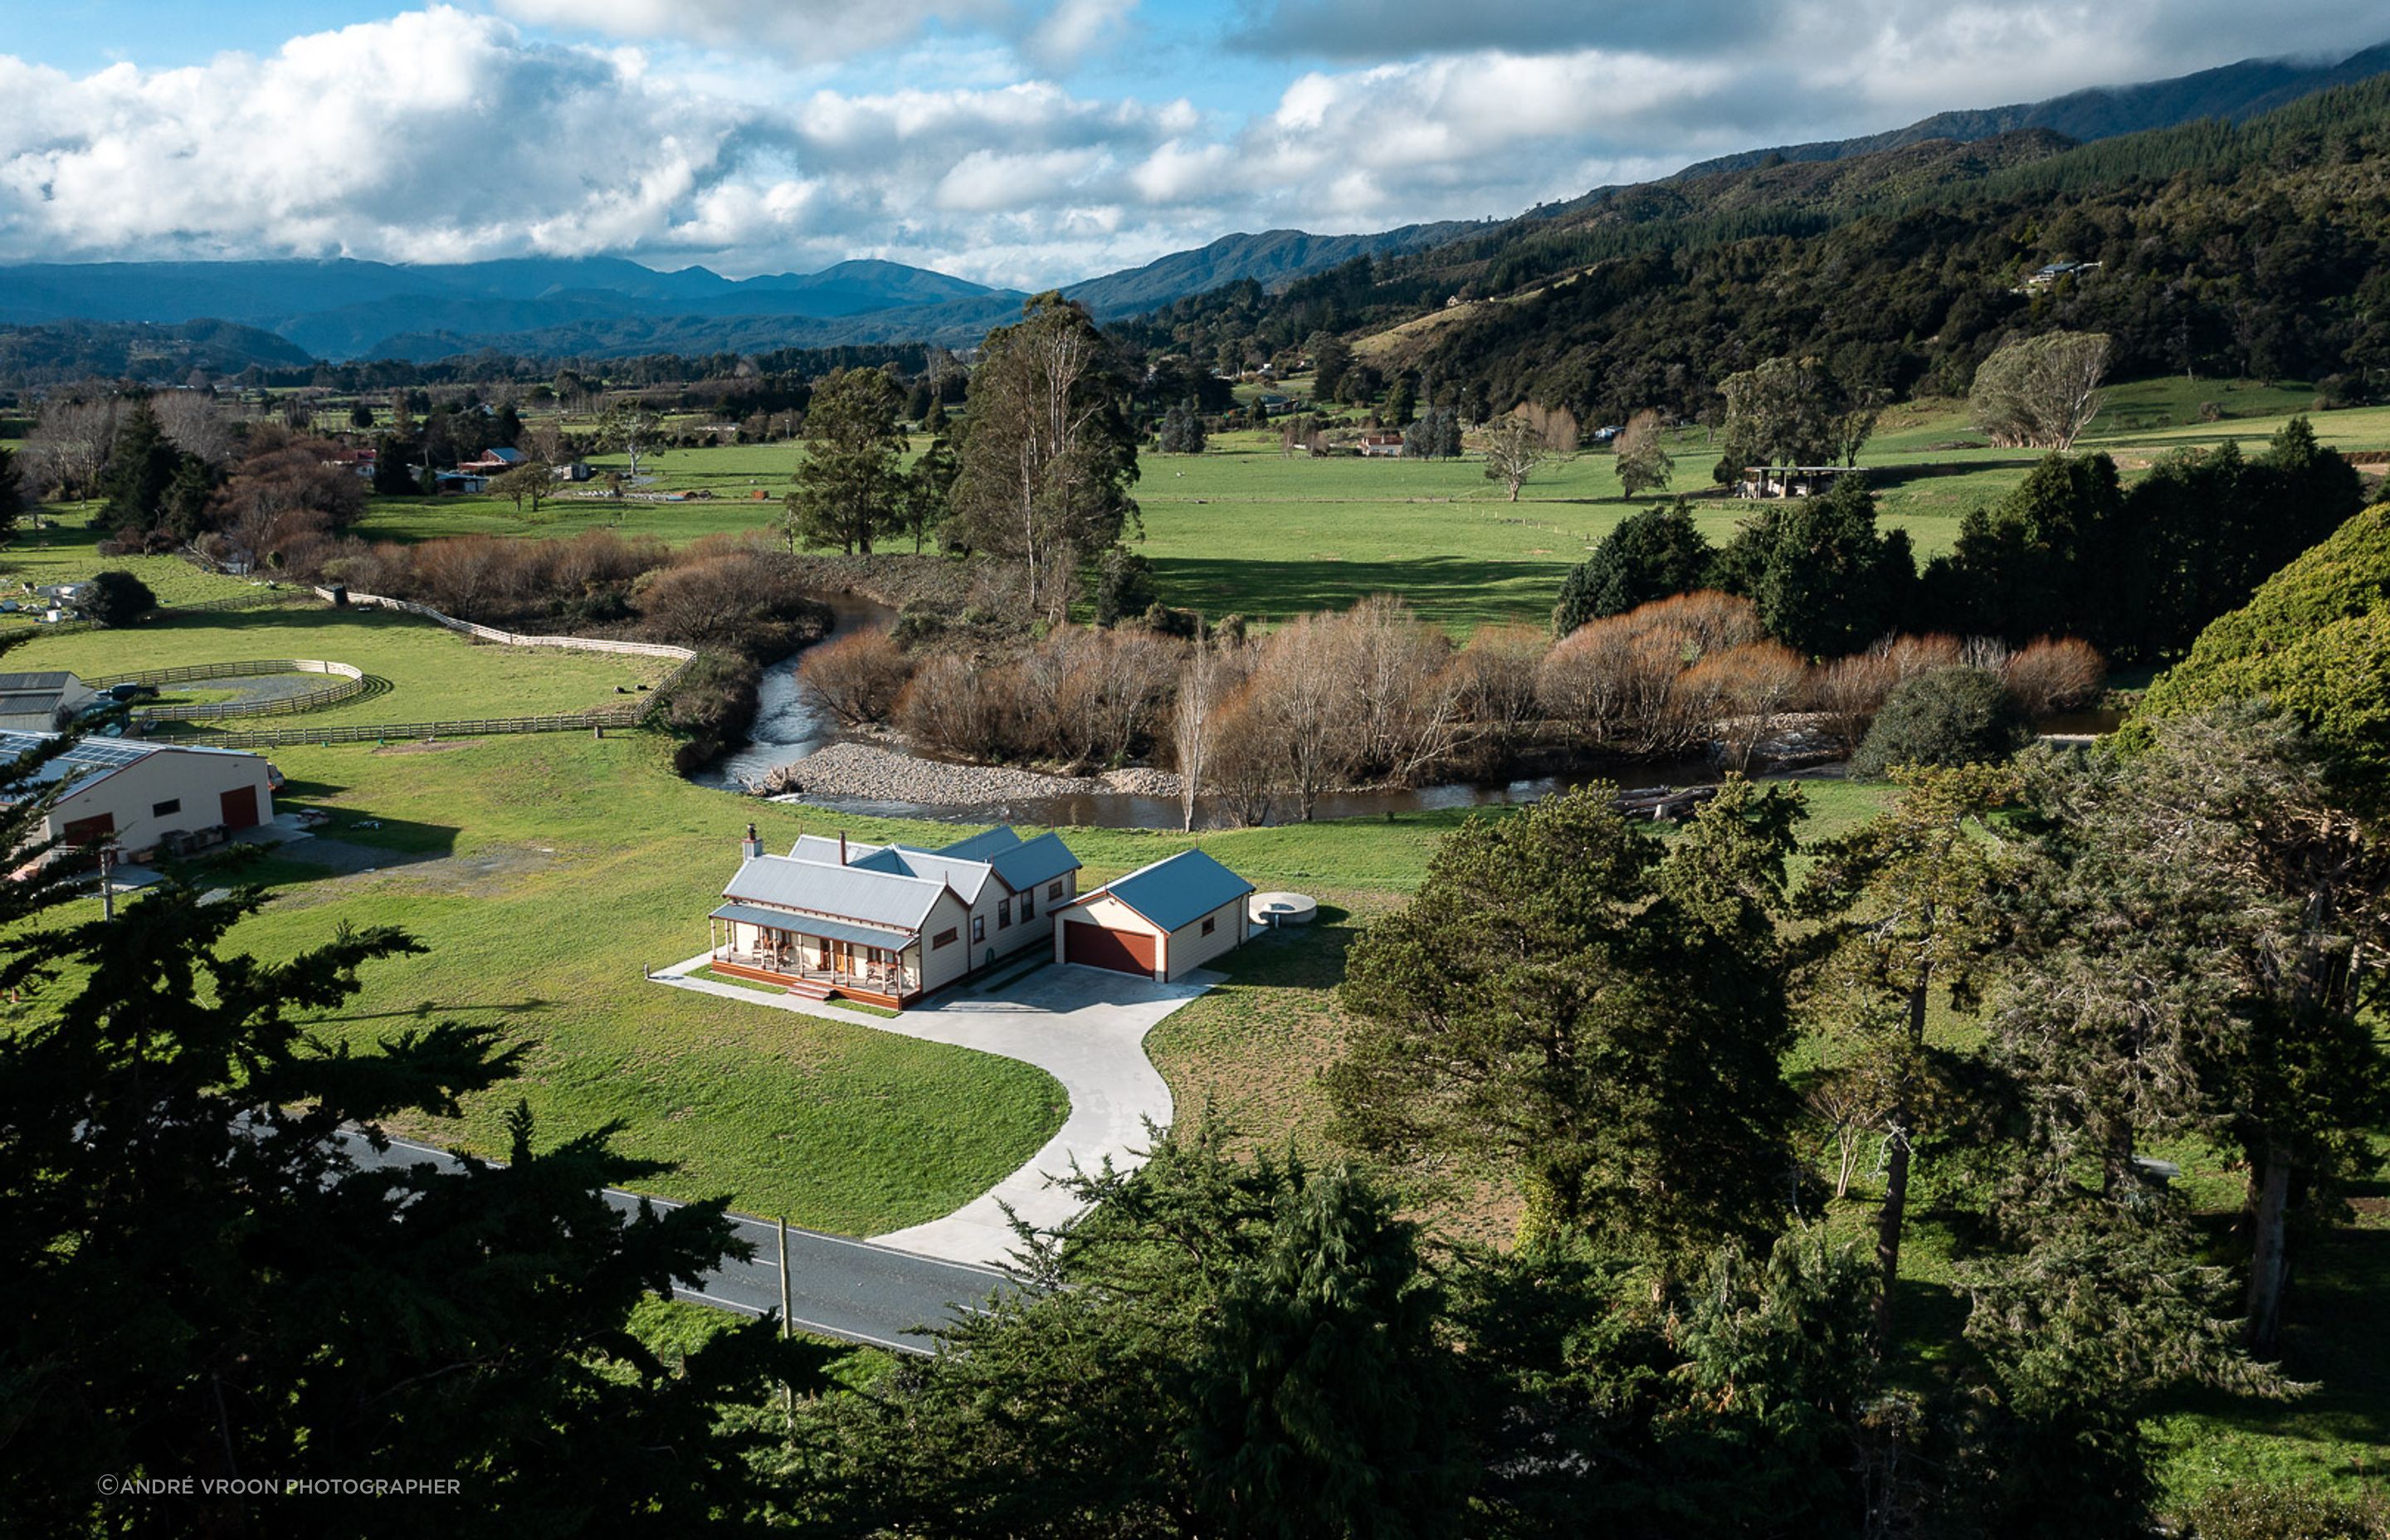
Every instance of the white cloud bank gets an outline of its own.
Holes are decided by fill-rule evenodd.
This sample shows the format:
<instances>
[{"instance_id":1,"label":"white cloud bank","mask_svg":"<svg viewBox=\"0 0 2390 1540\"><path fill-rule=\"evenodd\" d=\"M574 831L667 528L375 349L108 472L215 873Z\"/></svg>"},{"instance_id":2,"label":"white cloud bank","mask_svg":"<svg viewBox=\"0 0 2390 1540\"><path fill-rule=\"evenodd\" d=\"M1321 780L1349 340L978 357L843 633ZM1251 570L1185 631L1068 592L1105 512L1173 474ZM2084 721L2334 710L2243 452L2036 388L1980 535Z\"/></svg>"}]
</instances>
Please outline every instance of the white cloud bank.
<instances>
[{"instance_id":1,"label":"white cloud bank","mask_svg":"<svg viewBox=\"0 0 2390 1540\"><path fill-rule=\"evenodd\" d=\"M2183 66L2126 35L2154 0L2116 0L2096 25L2084 6L1942 7L1910 19L1908 0L1792 0L1772 11L1771 49L1698 48L1679 30L1630 53L1615 43L1452 52L1305 71L1250 119L1224 116L1169 95L1089 98L1046 79L992 79L970 36L1002 37L1009 59L1071 57L1120 33L1136 0L499 0L512 17L600 31L610 41L555 43L503 19L443 6L292 40L269 57L231 54L186 69L116 67L78 77L0 55L0 260L343 254L410 262L617 251L664 267L701 260L733 274L819 266L851 256L885 256L1025 288L1092 275L1243 229L1361 230L1421 219L1493 215L1745 147L1885 128L1941 107L1994 104ZM824 89L798 67L728 53L740 45L793 50L809 40L817 53L909 45L885 79L971 83L870 91ZM2071 26L2090 28L2100 48L2057 58L2049 41ZM959 74L923 66L940 57L975 61Z\"/></svg>"}]
</instances>

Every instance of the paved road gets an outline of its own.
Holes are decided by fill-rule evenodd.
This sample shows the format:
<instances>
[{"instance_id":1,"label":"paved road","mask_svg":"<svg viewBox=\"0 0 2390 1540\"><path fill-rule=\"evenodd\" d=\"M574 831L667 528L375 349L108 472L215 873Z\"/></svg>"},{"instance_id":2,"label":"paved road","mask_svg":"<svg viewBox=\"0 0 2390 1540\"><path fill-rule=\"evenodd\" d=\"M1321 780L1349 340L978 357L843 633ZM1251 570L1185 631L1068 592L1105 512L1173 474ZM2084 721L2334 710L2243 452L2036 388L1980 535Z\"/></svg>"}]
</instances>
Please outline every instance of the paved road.
<instances>
[{"instance_id":1,"label":"paved road","mask_svg":"<svg viewBox=\"0 0 2390 1540\"><path fill-rule=\"evenodd\" d=\"M916 1255L873 1243L790 1227L789 1240L792 1296L791 1323L802 1331L905 1352L927 1353L932 1345L918 1328L947 1322L1008 1284L996 1269ZM676 1289L679 1297L752 1315L779 1308L780 1302L776 1226L763 1221L733 1215L739 1236L756 1246L756 1258L751 1263L727 1263L698 1289ZM454 1169L455 1158L430 1147L394 1139L387 1151L378 1152L358 1134L341 1136L360 1165L403 1168L424 1163ZM605 1195L611 1205L627 1213L636 1209L638 1196L610 1188ZM658 1209L680 1206L666 1199L649 1199Z\"/></svg>"}]
</instances>

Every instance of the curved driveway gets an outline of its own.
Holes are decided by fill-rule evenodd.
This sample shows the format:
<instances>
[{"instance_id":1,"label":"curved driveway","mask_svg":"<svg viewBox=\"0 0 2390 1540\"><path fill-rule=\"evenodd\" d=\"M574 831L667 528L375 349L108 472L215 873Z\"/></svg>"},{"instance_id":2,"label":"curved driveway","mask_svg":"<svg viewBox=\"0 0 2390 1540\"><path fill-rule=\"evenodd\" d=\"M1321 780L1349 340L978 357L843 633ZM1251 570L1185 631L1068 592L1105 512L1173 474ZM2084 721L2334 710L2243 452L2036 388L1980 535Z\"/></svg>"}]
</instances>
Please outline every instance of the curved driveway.
<instances>
[{"instance_id":1,"label":"curved driveway","mask_svg":"<svg viewBox=\"0 0 2390 1540\"><path fill-rule=\"evenodd\" d=\"M982 1265L1007 1261L1015 1240L1003 1208L1041 1227L1060 1226L1076 1215L1077 1204L1047 1180L1077 1165L1093 1171L1108 1157L1118 1170L1134 1169L1150 1139L1145 1123L1167 1126L1174 1108L1169 1089L1144 1052L1142 1040L1154 1025L1224 977L1206 970L1168 985L1076 965L1053 964L993 989L939 995L893 1018L872 1017L684 975L709 960L701 955L654 975L661 983L1012 1058L1053 1073L1068 1094L1071 1110L1061 1128L1030 1161L980 1198L947 1216L876 1238L876 1243L952 1262Z\"/></svg>"}]
</instances>

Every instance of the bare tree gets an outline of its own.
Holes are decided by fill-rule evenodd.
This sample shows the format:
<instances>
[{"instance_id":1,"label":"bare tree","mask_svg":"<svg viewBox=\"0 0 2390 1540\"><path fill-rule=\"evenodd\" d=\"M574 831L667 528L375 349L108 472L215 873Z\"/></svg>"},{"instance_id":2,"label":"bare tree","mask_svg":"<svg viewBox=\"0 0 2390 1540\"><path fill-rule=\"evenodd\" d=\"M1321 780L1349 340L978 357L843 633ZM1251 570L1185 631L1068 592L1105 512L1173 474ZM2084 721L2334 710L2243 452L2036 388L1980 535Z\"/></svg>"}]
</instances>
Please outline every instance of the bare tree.
<instances>
[{"instance_id":1,"label":"bare tree","mask_svg":"<svg viewBox=\"0 0 2390 1540\"><path fill-rule=\"evenodd\" d=\"M1813 1085L1805 1097L1807 1111L1827 1128L1835 1149L1835 1199L1847 1197L1866 1135L1882 1113L1881 1091L1870 1078L1847 1070L1829 1072Z\"/></svg>"},{"instance_id":2,"label":"bare tree","mask_svg":"<svg viewBox=\"0 0 2390 1540\"><path fill-rule=\"evenodd\" d=\"M1243 648L1232 648L1201 630L1179 674L1174 705L1172 736L1180 789L1183 830L1191 831L1198 802L1210 776L1220 720L1229 693L1242 685L1247 665Z\"/></svg>"},{"instance_id":3,"label":"bare tree","mask_svg":"<svg viewBox=\"0 0 2390 1540\"><path fill-rule=\"evenodd\" d=\"M1485 476L1504 484L1510 502L1517 502L1522 486L1540 463L1551 454L1544 433L1523 417L1513 416L1495 424L1484 439Z\"/></svg>"},{"instance_id":4,"label":"bare tree","mask_svg":"<svg viewBox=\"0 0 2390 1540\"><path fill-rule=\"evenodd\" d=\"M203 392L188 391L162 391L151 395L150 404L167 439L177 448L213 466L224 466L233 459L239 444L233 422L215 398Z\"/></svg>"},{"instance_id":5,"label":"bare tree","mask_svg":"<svg viewBox=\"0 0 2390 1540\"><path fill-rule=\"evenodd\" d=\"M2010 695L2028 716L2036 719L2082 705L2097 698L2105 681L2105 661L2098 650L2081 638L2040 638L2007 658L2000 672Z\"/></svg>"},{"instance_id":6,"label":"bare tree","mask_svg":"<svg viewBox=\"0 0 2390 1540\"><path fill-rule=\"evenodd\" d=\"M910 664L885 627L875 626L809 648L799 659L798 676L842 724L856 725L885 721L892 713L912 673Z\"/></svg>"},{"instance_id":7,"label":"bare tree","mask_svg":"<svg viewBox=\"0 0 2390 1540\"><path fill-rule=\"evenodd\" d=\"M1770 639L1745 643L1705 658L1686 672L1679 687L1686 711L1713 725L1727 765L1737 772L1747 772L1779 718L1796 702L1805 687L1808 672L1805 661L1792 649Z\"/></svg>"},{"instance_id":8,"label":"bare tree","mask_svg":"<svg viewBox=\"0 0 2390 1540\"><path fill-rule=\"evenodd\" d=\"M116 435L117 405L111 398L88 401L54 400L46 405L25 443L25 470L36 494L54 494L62 500L80 500L95 495Z\"/></svg>"}]
</instances>

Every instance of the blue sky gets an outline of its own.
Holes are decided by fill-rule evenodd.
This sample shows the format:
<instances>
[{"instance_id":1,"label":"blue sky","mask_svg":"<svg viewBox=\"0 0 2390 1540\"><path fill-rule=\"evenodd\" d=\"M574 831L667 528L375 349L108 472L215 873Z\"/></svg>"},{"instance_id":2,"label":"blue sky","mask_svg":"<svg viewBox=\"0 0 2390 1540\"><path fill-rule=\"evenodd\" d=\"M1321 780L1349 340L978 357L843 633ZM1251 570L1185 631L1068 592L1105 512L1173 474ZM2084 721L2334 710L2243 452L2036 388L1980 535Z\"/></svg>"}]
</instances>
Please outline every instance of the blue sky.
<instances>
[{"instance_id":1,"label":"blue sky","mask_svg":"<svg viewBox=\"0 0 2390 1540\"><path fill-rule=\"evenodd\" d=\"M17 8L0 40L0 261L339 254L424 263L523 254L621 254L664 268L700 261L733 274L816 268L854 255L914 262L988 282L1034 287L1129 265L1234 231L1288 226L1341 233L1433 219L1494 216L1737 149L1885 129L1946 108L1991 106L2266 56L2341 56L2390 35L2379 0L2253 5L2238 0L1684 0L1664 6L1512 0L464 0L423 6L67 0Z\"/></svg>"}]
</instances>

